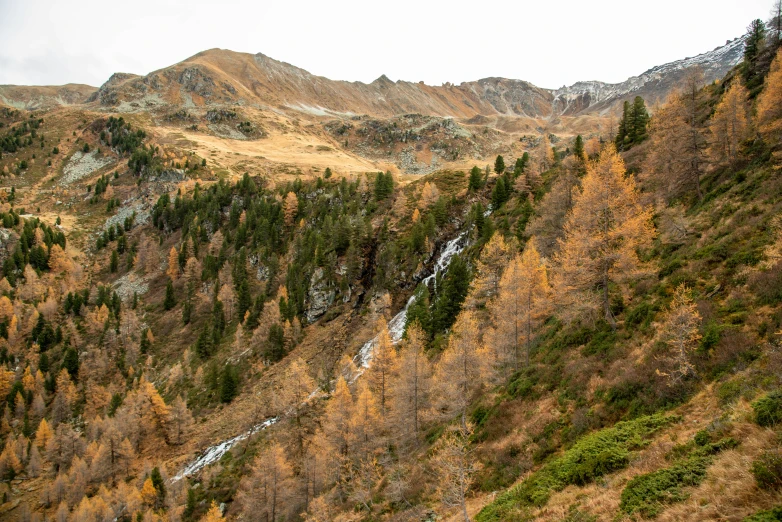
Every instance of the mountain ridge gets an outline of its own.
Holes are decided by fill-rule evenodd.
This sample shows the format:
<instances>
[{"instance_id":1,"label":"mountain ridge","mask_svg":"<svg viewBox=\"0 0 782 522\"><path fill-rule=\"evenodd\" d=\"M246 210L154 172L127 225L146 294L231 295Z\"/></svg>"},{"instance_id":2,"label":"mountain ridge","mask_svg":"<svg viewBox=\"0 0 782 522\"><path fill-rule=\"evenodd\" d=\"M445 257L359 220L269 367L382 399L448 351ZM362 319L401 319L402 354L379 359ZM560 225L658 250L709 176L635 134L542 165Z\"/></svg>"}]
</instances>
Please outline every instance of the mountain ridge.
<instances>
[{"instance_id":1,"label":"mountain ridge","mask_svg":"<svg viewBox=\"0 0 782 522\"><path fill-rule=\"evenodd\" d=\"M446 82L440 86L402 80L393 81L384 74L371 82L336 80L313 74L302 68L270 57L262 53L251 54L216 48L201 51L180 62L142 76L128 73L114 73L101 87L80 86L80 96L57 94L72 85L31 87L17 86L0 86L0 100L18 108L49 108L59 105L92 104L100 108L114 108L121 112L151 110L166 105L200 106L226 104L243 105L291 110L311 116L338 116L364 114L380 117L393 117L408 113L468 119L478 116L543 119L590 114L604 115L617 109L628 96L642 95L651 106L664 100L692 67L702 67L707 82L720 78L741 60L743 36L705 53L653 67L622 82L610 83L597 80L585 80L555 89L540 87L526 80L497 77L488 77L456 84Z\"/></svg>"}]
</instances>

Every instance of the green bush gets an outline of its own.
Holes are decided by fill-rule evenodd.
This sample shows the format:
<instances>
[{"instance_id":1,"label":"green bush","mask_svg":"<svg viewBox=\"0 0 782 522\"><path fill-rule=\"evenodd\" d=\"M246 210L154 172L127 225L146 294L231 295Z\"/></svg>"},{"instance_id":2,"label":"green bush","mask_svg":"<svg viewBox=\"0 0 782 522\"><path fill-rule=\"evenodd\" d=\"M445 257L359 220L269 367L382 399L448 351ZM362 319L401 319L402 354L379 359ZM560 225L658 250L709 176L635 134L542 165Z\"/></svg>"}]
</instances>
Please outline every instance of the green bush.
<instances>
[{"instance_id":1,"label":"green bush","mask_svg":"<svg viewBox=\"0 0 782 522\"><path fill-rule=\"evenodd\" d=\"M782 455L777 451L764 451L753 463L751 469L759 488L763 489L774 489L782 486Z\"/></svg>"},{"instance_id":2,"label":"green bush","mask_svg":"<svg viewBox=\"0 0 782 522\"><path fill-rule=\"evenodd\" d=\"M630 481L622 492L621 497L620 508L626 513L631 514L637 512L648 518L654 517L660 513L664 505L685 500L688 495L682 491L682 486L693 486L699 484L706 475L706 470L710 459L706 457L691 457L668 468L637 476Z\"/></svg>"},{"instance_id":3,"label":"green bush","mask_svg":"<svg viewBox=\"0 0 782 522\"><path fill-rule=\"evenodd\" d=\"M667 457L683 457L670 467L637 476L630 481L621 493L620 509L628 514L639 513L648 518L655 517L663 509L664 505L686 500L687 494L681 489L686 486L694 486L700 484L706 475L706 470L712 460L712 456L724 450L738 446L738 440L728 437L711 444L712 434L705 429L695 433L693 440L683 445L676 446Z\"/></svg>"},{"instance_id":4,"label":"green bush","mask_svg":"<svg viewBox=\"0 0 782 522\"><path fill-rule=\"evenodd\" d=\"M769 510L760 511L743 519L743 522L782 522L782 506L776 507Z\"/></svg>"},{"instance_id":5,"label":"green bush","mask_svg":"<svg viewBox=\"0 0 782 522\"><path fill-rule=\"evenodd\" d=\"M782 420L782 391L775 391L755 401L752 405L755 415L755 422L759 425L765 427L770 427L774 426Z\"/></svg>"},{"instance_id":6,"label":"green bush","mask_svg":"<svg viewBox=\"0 0 782 522\"><path fill-rule=\"evenodd\" d=\"M676 420L676 417L658 414L624 422L620 422L612 427L587 435L561 456L545 465L518 485L499 495L476 516L476 522L516 520L525 507L545 505L552 492L561 490L569 485L584 485L601 476L626 467L629 463L631 452L646 445L649 435Z\"/></svg>"}]
</instances>

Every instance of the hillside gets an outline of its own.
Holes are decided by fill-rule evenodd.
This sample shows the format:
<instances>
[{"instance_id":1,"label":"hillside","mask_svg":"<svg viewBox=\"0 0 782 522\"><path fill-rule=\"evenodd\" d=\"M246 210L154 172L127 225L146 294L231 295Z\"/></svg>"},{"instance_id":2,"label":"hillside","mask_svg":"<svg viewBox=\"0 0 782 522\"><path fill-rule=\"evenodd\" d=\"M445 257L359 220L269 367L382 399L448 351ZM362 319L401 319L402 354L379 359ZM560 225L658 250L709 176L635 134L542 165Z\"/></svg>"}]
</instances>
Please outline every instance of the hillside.
<instances>
[{"instance_id":1,"label":"hillside","mask_svg":"<svg viewBox=\"0 0 782 522\"><path fill-rule=\"evenodd\" d=\"M758 25L745 36L706 54L651 69L619 85L584 82L555 91L500 77L438 87L379 79L370 84L331 81L261 55L212 50L143 77L118 72L100 88L0 88L0 445L0 519L19 521L434 521L460 522L688 520L773 521L782 518L782 56L778 39L762 38Z\"/></svg>"}]
</instances>

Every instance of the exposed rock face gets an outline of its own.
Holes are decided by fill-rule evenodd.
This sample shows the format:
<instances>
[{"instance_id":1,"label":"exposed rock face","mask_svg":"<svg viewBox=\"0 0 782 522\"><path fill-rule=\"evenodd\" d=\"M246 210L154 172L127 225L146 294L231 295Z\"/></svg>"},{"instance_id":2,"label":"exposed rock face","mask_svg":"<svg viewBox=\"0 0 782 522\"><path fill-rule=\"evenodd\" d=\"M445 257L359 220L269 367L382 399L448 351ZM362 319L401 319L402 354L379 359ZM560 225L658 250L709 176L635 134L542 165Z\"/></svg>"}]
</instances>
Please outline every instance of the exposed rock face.
<instances>
[{"instance_id":1,"label":"exposed rock face","mask_svg":"<svg viewBox=\"0 0 782 522\"><path fill-rule=\"evenodd\" d=\"M311 280L307 298L308 306L305 314L308 322L312 323L326 312L335 299L336 292L333 288L329 288L324 276L324 272L322 268L317 268L313 274Z\"/></svg>"},{"instance_id":2,"label":"exposed rock face","mask_svg":"<svg viewBox=\"0 0 782 522\"><path fill-rule=\"evenodd\" d=\"M1 265L12 252L18 238L17 238L16 234L9 230L4 228L0 228L0 263Z\"/></svg>"}]
</instances>

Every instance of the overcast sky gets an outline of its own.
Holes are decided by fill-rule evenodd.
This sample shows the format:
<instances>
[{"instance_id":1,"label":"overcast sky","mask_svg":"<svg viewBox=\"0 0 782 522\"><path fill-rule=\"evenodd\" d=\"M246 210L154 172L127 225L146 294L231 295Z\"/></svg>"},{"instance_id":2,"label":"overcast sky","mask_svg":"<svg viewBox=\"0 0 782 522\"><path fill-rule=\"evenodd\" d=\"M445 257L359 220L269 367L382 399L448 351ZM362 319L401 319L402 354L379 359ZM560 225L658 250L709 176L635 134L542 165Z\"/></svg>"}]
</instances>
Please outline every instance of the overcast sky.
<instances>
[{"instance_id":1,"label":"overcast sky","mask_svg":"<svg viewBox=\"0 0 782 522\"><path fill-rule=\"evenodd\" d=\"M115 71L143 74L171 65L208 48L222 48L251 53L259 52L333 79L370 82L384 73L393 80L424 81L429 84L456 83L492 76L523 79L542 87L555 88L581 80L621 81L656 65L708 51L744 33L752 18L767 18L773 0L660 0L639 2L623 0L485 0L463 4L457 1L395 0L387 3L368 0L187 1L159 0L0 0L0 84L56 85L70 83L102 84Z\"/></svg>"}]
</instances>

